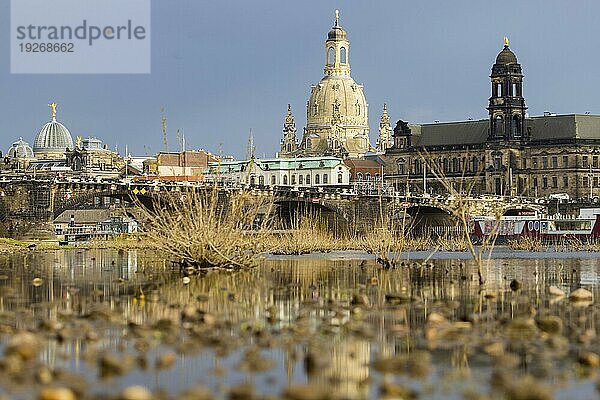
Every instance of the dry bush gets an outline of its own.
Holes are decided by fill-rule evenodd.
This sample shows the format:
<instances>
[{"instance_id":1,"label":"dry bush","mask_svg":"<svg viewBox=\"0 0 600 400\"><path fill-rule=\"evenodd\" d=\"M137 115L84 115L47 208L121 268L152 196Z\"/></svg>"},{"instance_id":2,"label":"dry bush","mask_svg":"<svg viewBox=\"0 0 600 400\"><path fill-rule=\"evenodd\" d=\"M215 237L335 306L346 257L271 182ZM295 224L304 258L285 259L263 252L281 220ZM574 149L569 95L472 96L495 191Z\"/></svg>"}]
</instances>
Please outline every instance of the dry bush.
<instances>
[{"instance_id":1,"label":"dry bush","mask_svg":"<svg viewBox=\"0 0 600 400\"><path fill-rule=\"evenodd\" d=\"M255 255L261 250L261 237L266 234L266 222L256 225L266 201L248 193L238 192L221 192L221 197L216 189L205 192L188 192L166 205L156 198L154 210L146 212L148 239L154 243L158 249L184 265L200 268L213 268L217 267L232 269L252 266L255 262Z\"/></svg>"},{"instance_id":2,"label":"dry bush","mask_svg":"<svg viewBox=\"0 0 600 400\"><path fill-rule=\"evenodd\" d=\"M272 231L261 238L263 251L273 254L284 255L297 255L315 252L327 252L337 250L348 250L353 248L349 239L345 236L336 237L324 219L315 213L306 212L304 213L299 213L295 218L290 229L282 231Z\"/></svg>"},{"instance_id":3,"label":"dry bush","mask_svg":"<svg viewBox=\"0 0 600 400\"><path fill-rule=\"evenodd\" d=\"M533 252L537 252L544 251L548 250L548 246L544 244L540 238L532 237L517 238L519 239L509 240L507 243L510 248L514 250L524 250Z\"/></svg>"},{"instance_id":4,"label":"dry bush","mask_svg":"<svg viewBox=\"0 0 600 400\"><path fill-rule=\"evenodd\" d=\"M496 222L492 230L488 236L484 237L481 246L476 246L471 235L473 223L472 216L470 213L470 208L469 199L479 176L482 170L478 171L475 179L467 180L463 171L457 188L450 178L446 177L442 168L429 157L426 151L421 154L421 158L424 163L432 172L438 182L440 182L449 195L454 199L451 205L451 213L456 218L462 229L463 235L461 242L470 253L477 267L478 279L481 287L486 283L483 275L484 261L483 257L486 251L490 259L497 239L500 227L500 220L502 216L501 207L496 204L492 208L491 212Z\"/></svg>"}]
</instances>

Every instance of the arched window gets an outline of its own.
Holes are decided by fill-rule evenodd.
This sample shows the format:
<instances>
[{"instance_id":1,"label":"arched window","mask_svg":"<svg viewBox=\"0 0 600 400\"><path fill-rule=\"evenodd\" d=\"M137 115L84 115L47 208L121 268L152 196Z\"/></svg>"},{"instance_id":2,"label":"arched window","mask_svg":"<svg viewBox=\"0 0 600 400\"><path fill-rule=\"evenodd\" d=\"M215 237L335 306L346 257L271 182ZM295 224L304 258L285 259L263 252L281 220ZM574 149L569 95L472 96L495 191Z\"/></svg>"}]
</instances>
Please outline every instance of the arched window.
<instances>
[{"instance_id":1,"label":"arched window","mask_svg":"<svg viewBox=\"0 0 600 400\"><path fill-rule=\"evenodd\" d=\"M355 104L355 107L356 115L359 116L361 115L361 106L358 100L357 100Z\"/></svg>"},{"instance_id":2,"label":"arched window","mask_svg":"<svg viewBox=\"0 0 600 400\"><path fill-rule=\"evenodd\" d=\"M504 136L504 121L502 116L500 115L499 115L495 117L494 123L494 127L495 135L498 136Z\"/></svg>"},{"instance_id":3,"label":"arched window","mask_svg":"<svg viewBox=\"0 0 600 400\"><path fill-rule=\"evenodd\" d=\"M363 178L362 173L358 172L360 173L357 173L357 179L358 181L362 181Z\"/></svg>"},{"instance_id":4,"label":"arched window","mask_svg":"<svg viewBox=\"0 0 600 400\"><path fill-rule=\"evenodd\" d=\"M291 152L291 144L287 144L287 152Z\"/></svg>"},{"instance_id":5,"label":"arched window","mask_svg":"<svg viewBox=\"0 0 600 400\"><path fill-rule=\"evenodd\" d=\"M292 174L291 179L291 184L294 185L296 184L296 175L294 174Z\"/></svg>"},{"instance_id":6,"label":"arched window","mask_svg":"<svg viewBox=\"0 0 600 400\"><path fill-rule=\"evenodd\" d=\"M327 60L327 64L330 65L334 65L334 49L335 48L331 47L328 49Z\"/></svg>"},{"instance_id":7,"label":"arched window","mask_svg":"<svg viewBox=\"0 0 600 400\"><path fill-rule=\"evenodd\" d=\"M453 158L452 162L453 166L452 165L453 171L454 172L460 172L460 164L458 159L457 158Z\"/></svg>"},{"instance_id":8,"label":"arched window","mask_svg":"<svg viewBox=\"0 0 600 400\"><path fill-rule=\"evenodd\" d=\"M365 179L366 181L370 181L371 180L371 176L370 173L366 173L365 175Z\"/></svg>"},{"instance_id":9,"label":"arched window","mask_svg":"<svg viewBox=\"0 0 600 400\"><path fill-rule=\"evenodd\" d=\"M323 184L328 184L328 174L324 173L326 174L323 174Z\"/></svg>"},{"instance_id":10,"label":"arched window","mask_svg":"<svg viewBox=\"0 0 600 400\"><path fill-rule=\"evenodd\" d=\"M309 173L308 175L307 173L306 178L305 180L307 185L310 185L311 181L310 177L311 178L310 174Z\"/></svg>"},{"instance_id":11,"label":"arched window","mask_svg":"<svg viewBox=\"0 0 600 400\"><path fill-rule=\"evenodd\" d=\"M284 175L283 178L283 185L287 185L288 183L288 179L287 175Z\"/></svg>"},{"instance_id":12,"label":"arched window","mask_svg":"<svg viewBox=\"0 0 600 400\"><path fill-rule=\"evenodd\" d=\"M255 185L255 176L251 176L250 179L250 185L253 186Z\"/></svg>"},{"instance_id":13,"label":"arched window","mask_svg":"<svg viewBox=\"0 0 600 400\"><path fill-rule=\"evenodd\" d=\"M338 184L342 184L343 182L343 175L342 173L338 173Z\"/></svg>"},{"instance_id":14,"label":"arched window","mask_svg":"<svg viewBox=\"0 0 600 400\"><path fill-rule=\"evenodd\" d=\"M447 158L444 158L443 163L443 170L445 173L449 172L449 163Z\"/></svg>"},{"instance_id":15,"label":"arched window","mask_svg":"<svg viewBox=\"0 0 600 400\"><path fill-rule=\"evenodd\" d=\"M304 177L301 173L299 176L299 184L302 185L303 185L303 177Z\"/></svg>"},{"instance_id":16,"label":"arched window","mask_svg":"<svg viewBox=\"0 0 600 400\"><path fill-rule=\"evenodd\" d=\"M513 117L512 126L512 136L516 138L521 136L521 121L519 116L518 115L514 115Z\"/></svg>"},{"instance_id":17,"label":"arched window","mask_svg":"<svg viewBox=\"0 0 600 400\"><path fill-rule=\"evenodd\" d=\"M477 156L474 156L472 160L472 165L474 173L479 171L479 160Z\"/></svg>"},{"instance_id":18,"label":"arched window","mask_svg":"<svg viewBox=\"0 0 600 400\"><path fill-rule=\"evenodd\" d=\"M406 172L405 161L404 159L400 159L398 162L398 173L401 174L405 174Z\"/></svg>"},{"instance_id":19,"label":"arched window","mask_svg":"<svg viewBox=\"0 0 600 400\"><path fill-rule=\"evenodd\" d=\"M341 47L340 50L340 63L345 64L347 63L347 51L345 47Z\"/></svg>"},{"instance_id":20,"label":"arched window","mask_svg":"<svg viewBox=\"0 0 600 400\"><path fill-rule=\"evenodd\" d=\"M321 175L317 174L315 176L315 183L316 185L320 184L320 176Z\"/></svg>"},{"instance_id":21,"label":"arched window","mask_svg":"<svg viewBox=\"0 0 600 400\"><path fill-rule=\"evenodd\" d=\"M264 186L264 176L260 175L262 176L259 176L259 184L260 186Z\"/></svg>"},{"instance_id":22,"label":"arched window","mask_svg":"<svg viewBox=\"0 0 600 400\"><path fill-rule=\"evenodd\" d=\"M276 185L276 177L275 175L271 175L271 185Z\"/></svg>"}]
</instances>

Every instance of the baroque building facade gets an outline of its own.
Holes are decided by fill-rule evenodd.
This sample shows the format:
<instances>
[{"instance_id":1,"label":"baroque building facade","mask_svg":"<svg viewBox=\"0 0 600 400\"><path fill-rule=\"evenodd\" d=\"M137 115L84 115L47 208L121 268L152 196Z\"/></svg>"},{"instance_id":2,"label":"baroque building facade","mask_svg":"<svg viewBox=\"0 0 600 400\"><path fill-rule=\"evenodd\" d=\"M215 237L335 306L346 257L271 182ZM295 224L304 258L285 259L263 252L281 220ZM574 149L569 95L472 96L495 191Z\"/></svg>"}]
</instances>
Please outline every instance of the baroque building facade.
<instances>
[{"instance_id":1,"label":"baroque building facade","mask_svg":"<svg viewBox=\"0 0 600 400\"><path fill-rule=\"evenodd\" d=\"M368 113L368 104L365 97L363 85L357 84L351 76L350 59L350 44L345 30L339 24L339 12L337 11L334 25L329 32L325 44L325 60L324 75L318 84L312 86L310 96L306 105L307 121L301 140L297 142L293 117L289 106L284 127L284 135L281 145L280 157L331 156L360 158L372 149L369 138Z\"/></svg>"},{"instance_id":2,"label":"baroque building facade","mask_svg":"<svg viewBox=\"0 0 600 400\"><path fill-rule=\"evenodd\" d=\"M491 71L491 93L487 109L489 114L489 119L429 124L409 124L401 120L396 125L393 135L393 146L386 151L385 180L394 185L396 191L415 193L445 194L448 184L466 194L480 195L487 194L511 196L545 197L555 194L568 194L570 198L599 200L600 190L600 116L585 114L558 115L546 113L542 116L528 118L524 97L522 68L505 37L505 45L496 58Z\"/></svg>"}]
</instances>

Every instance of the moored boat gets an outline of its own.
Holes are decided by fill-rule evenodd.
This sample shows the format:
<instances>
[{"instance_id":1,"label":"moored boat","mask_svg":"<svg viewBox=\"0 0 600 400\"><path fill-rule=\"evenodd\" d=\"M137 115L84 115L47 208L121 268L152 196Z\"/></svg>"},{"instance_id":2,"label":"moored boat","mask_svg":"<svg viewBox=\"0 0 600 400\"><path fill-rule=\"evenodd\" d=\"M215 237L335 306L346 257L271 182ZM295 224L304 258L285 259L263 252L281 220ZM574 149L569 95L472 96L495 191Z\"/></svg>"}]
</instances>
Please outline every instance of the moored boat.
<instances>
[{"instance_id":1,"label":"moored boat","mask_svg":"<svg viewBox=\"0 0 600 400\"><path fill-rule=\"evenodd\" d=\"M550 241L565 239L573 239L588 240L600 237L600 208L586 208L580 210L579 215L562 215L558 214L549 216L536 212L523 211L519 215L503 216L498 219L492 216L478 216L473 218L472 231L471 235L473 240L479 242L495 236L499 242L526 237L537 238Z\"/></svg>"}]
</instances>

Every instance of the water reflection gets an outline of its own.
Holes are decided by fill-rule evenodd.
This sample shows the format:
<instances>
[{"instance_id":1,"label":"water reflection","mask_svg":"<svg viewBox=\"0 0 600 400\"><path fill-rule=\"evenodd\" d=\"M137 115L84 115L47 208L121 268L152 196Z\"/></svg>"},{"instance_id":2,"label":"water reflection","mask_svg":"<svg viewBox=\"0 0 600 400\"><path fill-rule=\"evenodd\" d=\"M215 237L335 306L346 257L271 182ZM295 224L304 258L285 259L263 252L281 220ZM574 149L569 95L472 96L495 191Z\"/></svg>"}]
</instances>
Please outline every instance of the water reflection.
<instances>
[{"instance_id":1,"label":"water reflection","mask_svg":"<svg viewBox=\"0 0 600 400\"><path fill-rule=\"evenodd\" d=\"M186 285L179 272L155 254L112 250L73 250L12 256L0 260L0 331L33 330L56 323L65 325L47 334L41 361L51 368L69 370L83 375L90 383L99 381L94 358L106 351L135 355L147 359L147 367L114 379L109 386L99 383L90 385L95 393L112 393L134 382L175 394L200 382L219 396L240 383L252 383L260 394L278 395L290 385L306 384L333 389L337 397L356 399L376 397L389 381L419 392L426 397L461 397L466 389L490 394L490 375L496 367L489 354L508 321L550 313L564 320L564 337L589 338L588 349L598 344L599 306L575 308L548 295L547 289L551 284L568 292L583 285L599 298L600 259L491 259L485 266L486 291L481 292L472 262L446 259L385 270L369 260L310 258L267 259L255 270L234 273L212 272L194 278ZM591 379L576 380L571 367L552 364L550 370L540 370L545 354L534 348L539 342L502 341L503 350L518 356L518 369L541 376L550 385L567 376L560 393L567 398L573 394L594 395ZM389 374L372 366L379 360L406 356L406 372ZM154 361L173 349L179 353L174 367L164 370L153 369ZM448 331L431 329L427 318L436 312L454 324ZM186 305L201 311L202 318L187 323L182 316ZM522 288L515 293L509 286L516 279ZM2 334L0 341L5 344L10 335Z\"/></svg>"}]
</instances>

